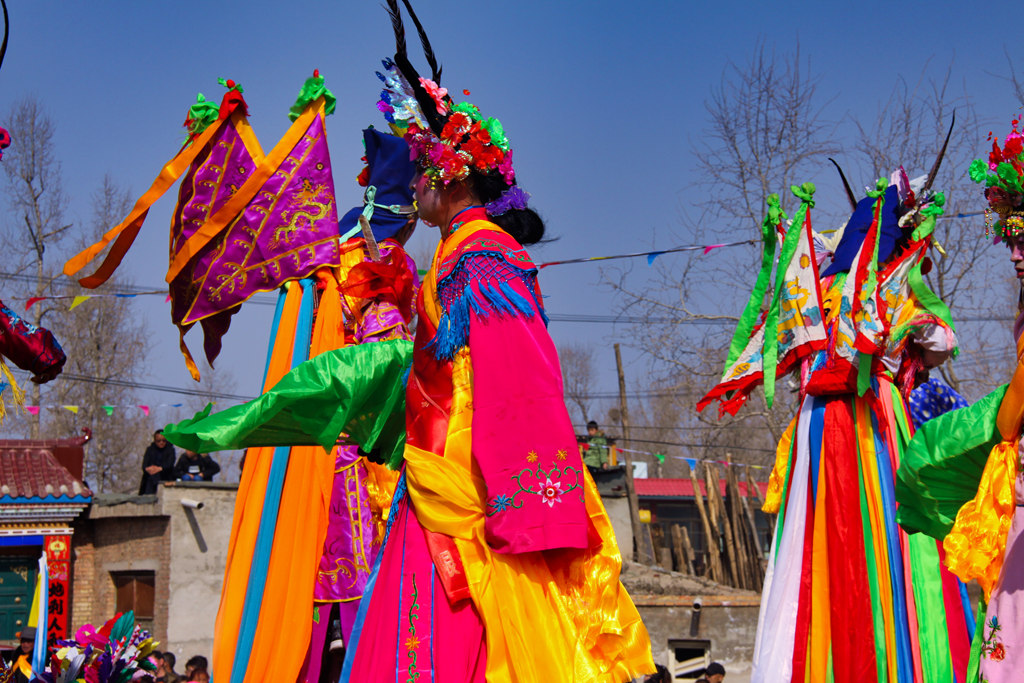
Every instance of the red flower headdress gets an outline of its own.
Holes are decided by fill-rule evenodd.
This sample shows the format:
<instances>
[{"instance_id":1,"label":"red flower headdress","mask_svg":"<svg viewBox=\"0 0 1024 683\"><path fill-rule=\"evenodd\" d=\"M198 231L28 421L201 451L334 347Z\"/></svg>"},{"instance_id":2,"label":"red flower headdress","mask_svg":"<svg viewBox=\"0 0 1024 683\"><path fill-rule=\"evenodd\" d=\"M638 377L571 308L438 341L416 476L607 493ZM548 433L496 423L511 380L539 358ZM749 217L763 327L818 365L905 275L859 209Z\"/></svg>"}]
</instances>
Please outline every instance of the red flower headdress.
<instances>
[{"instance_id":1,"label":"red flower headdress","mask_svg":"<svg viewBox=\"0 0 1024 683\"><path fill-rule=\"evenodd\" d=\"M384 73L376 73L384 84L378 107L398 135L403 135L410 147L412 155L426 175L445 183L464 180L473 169L482 174L500 173L508 186L514 185L515 175L512 162L512 151L500 121L494 117L484 118L476 106L470 103L454 103L447 90L439 85L441 71L425 33L408 0L402 0L418 30L427 60L432 69L432 78L421 78L409 61L406 52L404 29L397 0L388 0L388 7L396 37L396 54L394 60L384 60Z\"/></svg>"},{"instance_id":2,"label":"red flower headdress","mask_svg":"<svg viewBox=\"0 0 1024 683\"><path fill-rule=\"evenodd\" d=\"M970 177L976 182L985 184L985 196L989 203L986 213L986 234L994 234L997 240L1010 236L1024 235L1024 135L1019 129L1021 118L1014 118L1012 122L1012 129L1001 148L998 140L990 131L988 138L993 144L987 160L977 159L970 165ZM993 212L999 217L993 221Z\"/></svg>"}]
</instances>

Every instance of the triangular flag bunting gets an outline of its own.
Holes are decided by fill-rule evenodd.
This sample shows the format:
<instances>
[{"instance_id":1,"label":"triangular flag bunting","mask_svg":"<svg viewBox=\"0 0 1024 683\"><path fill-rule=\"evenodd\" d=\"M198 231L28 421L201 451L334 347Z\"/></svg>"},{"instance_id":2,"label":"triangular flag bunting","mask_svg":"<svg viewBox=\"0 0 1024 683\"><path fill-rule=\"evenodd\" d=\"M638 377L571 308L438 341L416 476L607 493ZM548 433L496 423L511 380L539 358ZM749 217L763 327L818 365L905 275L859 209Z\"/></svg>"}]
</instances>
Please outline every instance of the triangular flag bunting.
<instances>
[{"instance_id":1,"label":"triangular flag bunting","mask_svg":"<svg viewBox=\"0 0 1024 683\"><path fill-rule=\"evenodd\" d=\"M69 309L72 310L92 297L88 295L78 295L74 297Z\"/></svg>"}]
</instances>

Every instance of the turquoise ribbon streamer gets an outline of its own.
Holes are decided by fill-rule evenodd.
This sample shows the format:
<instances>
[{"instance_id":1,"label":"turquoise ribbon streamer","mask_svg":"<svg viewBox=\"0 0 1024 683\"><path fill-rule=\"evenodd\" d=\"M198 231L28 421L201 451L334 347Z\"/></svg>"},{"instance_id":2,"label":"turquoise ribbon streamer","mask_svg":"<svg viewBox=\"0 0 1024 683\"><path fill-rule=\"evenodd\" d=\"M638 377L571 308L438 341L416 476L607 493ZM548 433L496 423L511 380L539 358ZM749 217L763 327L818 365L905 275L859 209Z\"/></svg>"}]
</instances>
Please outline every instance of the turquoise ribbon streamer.
<instances>
[{"instance_id":1,"label":"turquoise ribbon streamer","mask_svg":"<svg viewBox=\"0 0 1024 683\"><path fill-rule=\"evenodd\" d=\"M782 244L776 276L775 286L770 306L766 318L764 329L763 354L762 366L765 397L767 406L772 407L774 398L778 357L778 335L777 331L780 305L780 295L785 283L785 275L795 253L808 211L814 206L813 195L816 189L813 183L805 183L799 186L791 186L791 191L802 201L787 232Z\"/></svg>"},{"instance_id":2,"label":"turquoise ribbon streamer","mask_svg":"<svg viewBox=\"0 0 1024 683\"><path fill-rule=\"evenodd\" d=\"M285 476L291 451L290 447L279 447L274 450L261 517L249 575L231 676L231 683L244 683L253 646L264 594ZM299 281L303 291L296 329L292 363L293 368L308 359L313 313L313 282L310 278ZM278 338L276 333L271 341L271 351ZM279 303L287 295L282 288Z\"/></svg>"},{"instance_id":3,"label":"turquoise ribbon streamer","mask_svg":"<svg viewBox=\"0 0 1024 683\"><path fill-rule=\"evenodd\" d=\"M761 228L763 245L762 262L755 286L740 318L738 325L731 342L723 376L724 381L725 375L735 362L749 341L759 315L764 298L769 286L777 241L776 231L778 224L788 218L781 208L779 196L773 193L767 197L768 210L762 222ZM653 261L653 257L649 257L649 263Z\"/></svg>"}]
</instances>

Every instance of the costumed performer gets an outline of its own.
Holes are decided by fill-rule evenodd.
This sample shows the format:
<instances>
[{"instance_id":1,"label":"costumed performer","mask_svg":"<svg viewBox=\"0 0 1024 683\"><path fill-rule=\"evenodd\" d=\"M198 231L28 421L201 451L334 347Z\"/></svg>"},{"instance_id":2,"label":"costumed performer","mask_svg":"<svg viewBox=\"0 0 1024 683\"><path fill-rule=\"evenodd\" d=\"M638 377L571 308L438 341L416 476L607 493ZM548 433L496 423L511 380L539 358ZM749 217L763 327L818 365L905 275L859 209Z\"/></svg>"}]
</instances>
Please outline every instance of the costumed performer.
<instances>
[{"instance_id":1,"label":"costumed performer","mask_svg":"<svg viewBox=\"0 0 1024 683\"><path fill-rule=\"evenodd\" d=\"M895 523L894 474L913 431L905 400L920 369L935 366L955 351L953 327L947 308L921 280L936 215L940 214L944 196L929 191L942 155L925 180L911 183L901 167L858 202L846 186L853 213L831 248L822 236L812 234L810 219L814 188L810 183L792 189L802 202L790 227L774 194L762 230L766 245L762 270L732 343L722 382L701 401L699 409L718 398L724 411L735 412L757 384L763 383L770 406L777 376L798 371L800 408L779 444L764 510L780 514L765 576L751 681L847 681L952 682L964 680L968 635L955 578L940 567L941 549L932 539L906 536ZM758 322L771 274L777 232L781 234L782 247L771 305Z\"/></svg>"},{"instance_id":2,"label":"costumed performer","mask_svg":"<svg viewBox=\"0 0 1024 683\"><path fill-rule=\"evenodd\" d=\"M621 560L611 526L593 482L582 463L564 401L557 353L548 333L535 267L523 247L541 240L545 227L517 182L508 140L498 119L484 117L474 104L453 102L438 82L440 72L417 19L433 79L420 78L409 62L397 2L389 2L399 48L394 61L385 61L385 90L379 106L393 126L402 130L419 167L413 184L421 221L439 228L441 240L417 300L417 327L407 392L404 467L381 553L347 653L342 680L385 683L419 678L450 682L623 681L654 670L647 632L618 578Z\"/></svg>"},{"instance_id":3,"label":"costumed performer","mask_svg":"<svg viewBox=\"0 0 1024 683\"><path fill-rule=\"evenodd\" d=\"M416 171L404 139L369 128L363 132L366 166L358 180L365 189L362 203L340 219L341 265L338 269L346 345L413 339L410 327L415 290L418 285L417 267L402 248L415 230L417 218L410 184ZM335 465L326 536L314 586L313 625L309 653L298 680L310 683L319 682L325 642L337 668L330 677L336 681L341 668L340 651L348 640L373 562L383 539L384 523L399 474L360 455L357 445L345 445L334 448Z\"/></svg>"},{"instance_id":4,"label":"costumed performer","mask_svg":"<svg viewBox=\"0 0 1024 683\"><path fill-rule=\"evenodd\" d=\"M1016 277L1022 286L1014 329L1017 363L1011 381L969 407L951 412L925 424L910 444L908 456L898 474L899 522L909 531L919 531L944 541L946 566L964 581L977 580L983 591L971 653L970 669L965 680L1001 683L1020 680L1024 665L1024 520L1019 513L1024 503L1024 472L1020 439L1024 405L1024 194L1024 141L1016 120L1002 147L996 139L988 159L975 160L970 169L972 180L986 185L986 221L995 238L1008 246Z\"/></svg>"}]
</instances>

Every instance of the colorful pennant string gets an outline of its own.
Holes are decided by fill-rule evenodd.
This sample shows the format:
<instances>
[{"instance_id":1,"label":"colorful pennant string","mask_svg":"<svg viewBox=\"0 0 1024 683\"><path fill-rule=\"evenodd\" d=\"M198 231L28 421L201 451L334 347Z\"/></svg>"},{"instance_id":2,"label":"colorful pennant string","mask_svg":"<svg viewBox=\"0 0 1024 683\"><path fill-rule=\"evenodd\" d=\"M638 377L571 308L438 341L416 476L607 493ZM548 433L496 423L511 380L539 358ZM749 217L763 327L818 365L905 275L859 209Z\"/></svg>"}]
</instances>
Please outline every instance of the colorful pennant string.
<instances>
[{"instance_id":1,"label":"colorful pennant string","mask_svg":"<svg viewBox=\"0 0 1024 683\"><path fill-rule=\"evenodd\" d=\"M702 251L705 255L713 250L721 248L756 244L756 240L745 240L735 242L705 245L689 245L676 247L671 249L590 257L586 257L547 262L539 264L537 268L541 269L551 266L620 259L628 258L647 257L648 265L652 265L656 258L664 254L692 251Z\"/></svg>"},{"instance_id":2,"label":"colorful pennant string","mask_svg":"<svg viewBox=\"0 0 1024 683\"><path fill-rule=\"evenodd\" d=\"M658 459L663 464L666 458L671 458L686 461L691 468L695 467L697 463L708 463L726 466L743 467L755 469L769 469L765 466L748 464L721 460L692 458L683 456L676 456L619 447L615 448L622 453L622 451L639 454L652 456Z\"/></svg>"},{"instance_id":3,"label":"colorful pennant string","mask_svg":"<svg viewBox=\"0 0 1024 683\"><path fill-rule=\"evenodd\" d=\"M140 410L145 416L150 417L153 408L180 408L185 405L182 403L164 403L160 404L140 404L106 405L100 407L108 417L113 416L115 410L134 409ZM52 405L34 406L28 405L24 406L25 411L32 415L38 415L41 409L54 410L65 410L77 415L84 406L71 404L54 404ZM7 389L7 384L0 387L0 393Z\"/></svg>"}]
</instances>

